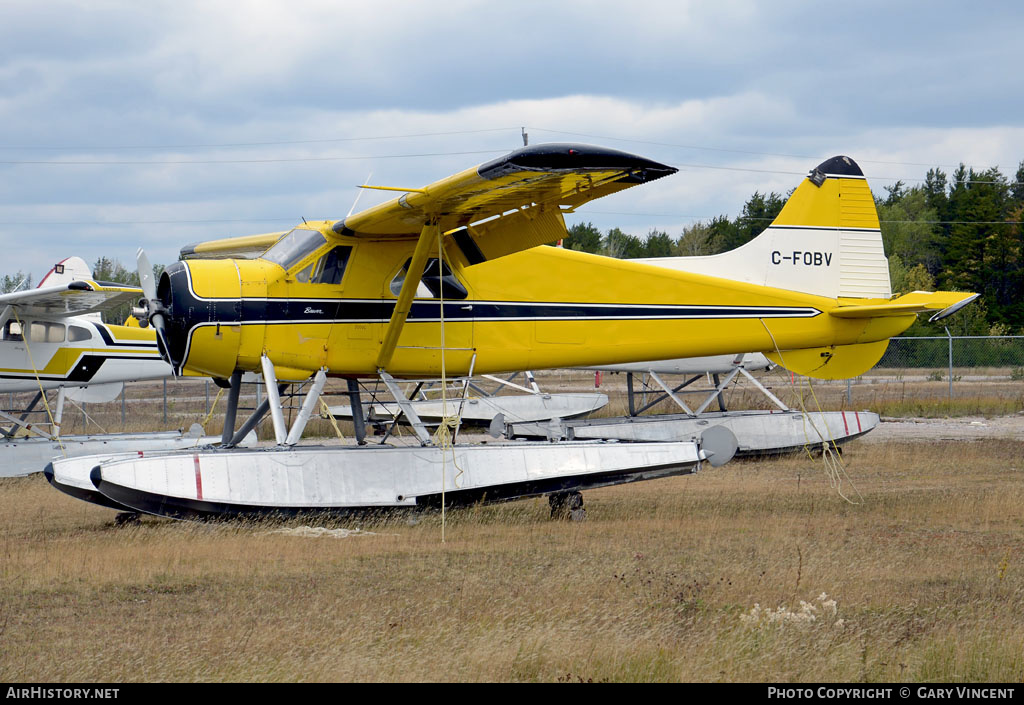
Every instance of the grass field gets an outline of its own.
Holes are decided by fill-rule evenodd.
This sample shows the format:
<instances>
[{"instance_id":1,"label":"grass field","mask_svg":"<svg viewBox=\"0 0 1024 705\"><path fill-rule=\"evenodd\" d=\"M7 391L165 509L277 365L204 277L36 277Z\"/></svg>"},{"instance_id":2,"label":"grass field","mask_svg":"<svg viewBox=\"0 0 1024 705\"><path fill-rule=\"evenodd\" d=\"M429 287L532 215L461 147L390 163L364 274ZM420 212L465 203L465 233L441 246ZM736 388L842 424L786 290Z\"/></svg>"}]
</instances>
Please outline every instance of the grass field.
<instances>
[{"instance_id":1,"label":"grass field","mask_svg":"<svg viewBox=\"0 0 1024 705\"><path fill-rule=\"evenodd\" d=\"M1023 439L985 442L854 443L848 446L842 494L861 499L851 504L831 485L821 461L803 457L732 463L689 476L586 492L586 522L552 522L543 499L448 512L443 544L439 515L317 525L334 533L298 532L299 524L194 524L146 517L135 526L113 526L114 512L80 502L52 490L40 476L0 481L0 679L8 681L747 681L1020 681L1024 676L1024 449Z\"/></svg>"}]
</instances>

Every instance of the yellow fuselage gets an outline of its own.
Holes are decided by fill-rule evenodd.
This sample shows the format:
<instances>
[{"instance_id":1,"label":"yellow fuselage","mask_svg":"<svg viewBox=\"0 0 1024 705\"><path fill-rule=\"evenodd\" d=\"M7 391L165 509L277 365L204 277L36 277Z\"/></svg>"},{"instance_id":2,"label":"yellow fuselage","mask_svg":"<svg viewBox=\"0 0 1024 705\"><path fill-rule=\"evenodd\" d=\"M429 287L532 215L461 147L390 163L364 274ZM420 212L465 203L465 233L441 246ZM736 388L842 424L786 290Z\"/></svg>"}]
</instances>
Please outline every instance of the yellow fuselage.
<instances>
[{"instance_id":1,"label":"yellow fuselage","mask_svg":"<svg viewBox=\"0 0 1024 705\"><path fill-rule=\"evenodd\" d=\"M550 247L538 247L470 267L457 248L448 245L443 256L469 295L443 291L443 319L439 298L416 298L387 371L396 376L434 377L447 375L478 373L595 365L752 351L771 351L882 341L904 330L914 319L914 314L865 319L838 318L828 315L841 301ZM280 379L303 379L322 366L337 375L363 376L376 374L378 353L397 297L391 284L414 250L409 240L371 240L331 235L329 243L288 271L267 260L194 260L179 264L188 271L176 274L171 347L179 370L225 378L237 370L257 370L264 352L276 365ZM294 274L338 244L353 247L340 285L303 283Z\"/></svg>"}]
</instances>

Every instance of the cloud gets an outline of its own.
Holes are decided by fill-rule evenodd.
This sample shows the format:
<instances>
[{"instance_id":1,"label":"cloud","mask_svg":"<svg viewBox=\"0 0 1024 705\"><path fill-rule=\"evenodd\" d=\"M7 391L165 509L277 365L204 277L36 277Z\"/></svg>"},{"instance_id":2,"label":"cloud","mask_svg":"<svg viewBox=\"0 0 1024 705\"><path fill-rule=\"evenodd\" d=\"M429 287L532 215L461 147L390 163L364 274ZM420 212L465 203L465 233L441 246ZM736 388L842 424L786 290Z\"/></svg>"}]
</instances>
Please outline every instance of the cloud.
<instances>
[{"instance_id":1,"label":"cloud","mask_svg":"<svg viewBox=\"0 0 1024 705\"><path fill-rule=\"evenodd\" d=\"M49 247L19 250L12 267L44 272L54 253L133 260L135 243L146 245L154 261L170 261L188 241L277 229L302 218L334 218L346 213L368 172L378 184L419 186L516 148L525 125L532 141L577 141L605 144L680 166L680 174L592 204L575 216L640 234L655 226L676 233L692 219L735 214L754 191L786 193L809 168L838 152L858 159L879 191L887 178L920 179L929 165L999 166L1010 175L1024 156L1023 94L1015 88L1017 4L997 4L990 13L944 3L932 12L869 0L850 7L829 4L809 13L804 3L586 2L503 4L465 0L439 5L419 2L161 2L137 4L68 0L40 3L15 0L5 5L0 70L0 239L18 243L28 222ZM12 165L27 160L118 162L101 165ZM360 207L387 196L366 193Z\"/></svg>"}]
</instances>

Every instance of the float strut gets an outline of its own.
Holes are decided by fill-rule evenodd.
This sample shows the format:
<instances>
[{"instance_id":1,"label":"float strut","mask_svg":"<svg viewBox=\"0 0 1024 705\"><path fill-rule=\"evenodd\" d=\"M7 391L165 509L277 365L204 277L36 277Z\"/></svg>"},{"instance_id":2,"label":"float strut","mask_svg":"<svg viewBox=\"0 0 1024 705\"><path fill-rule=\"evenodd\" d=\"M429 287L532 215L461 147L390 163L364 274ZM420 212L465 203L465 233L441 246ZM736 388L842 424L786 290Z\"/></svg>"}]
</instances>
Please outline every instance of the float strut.
<instances>
[{"instance_id":1,"label":"float strut","mask_svg":"<svg viewBox=\"0 0 1024 705\"><path fill-rule=\"evenodd\" d=\"M263 399L254 411L236 432L227 445L222 445L222 447L236 447L245 437L262 419L270 408L269 395ZM283 394L287 388L288 384L278 384L278 395Z\"/></svg>"},{"instance_id":2,"label":"float strut","mask_svg":"<svg viewBox=\"0 0 1024 705\"><path fill-rule=\"evenodd\" d=\"M264 381L267 391L271 416L277 445L284 445L287 437L287 431L284 419L275 368L272 361L264 354L261 359Z\"/></svg>"},{"instance_id":3,"label":"float strut","mask_svg":"<svg viewBox=\"0 0 1024 705\"><path fill-rule=\"evenodd\" d=\"M234 434L234 428L236 420L238 404L240 392L242 372L236 371L232 375L230 379L230 385L221 443L224 445L229 444Z\"/></svg>"},{"instance_id":4,"label":"float strut","mask_svg":"<svg viewBox=\"0 0 1024 705\"><path fill-rule=\"evenodd\" d=\"M322 367L316 374L312 384L285 441L285 445L292 446L299 441L311 415L316 403L320 398L324 386L326 382L326 370Z\"/></svg>"},{"instance_id":5,"label":"float strut","mask_svg":"<svg viewBox=\"0 0 1024 705\"><path fill-rule=\"evenodd\" d=\"M25 426L24 422L42 397L42 392L36 392L35 396L18 420L7 414L3 414L3 417L15 423L8 431L4 431L2 435L6 438L11 438L19 428Z\"/></svg>"},{"instance_id":6,"label":"float strut","mask_svg":"<svg viewBox=\"0 0 1024 705\"><path fill-rule=\"evenodd\" d=\"M354 426L354 431L358 445L365 445L366 430L364 416L360 398L359 382L355 379L348 379L347 383Z\"/></svg>"}]
</instances>

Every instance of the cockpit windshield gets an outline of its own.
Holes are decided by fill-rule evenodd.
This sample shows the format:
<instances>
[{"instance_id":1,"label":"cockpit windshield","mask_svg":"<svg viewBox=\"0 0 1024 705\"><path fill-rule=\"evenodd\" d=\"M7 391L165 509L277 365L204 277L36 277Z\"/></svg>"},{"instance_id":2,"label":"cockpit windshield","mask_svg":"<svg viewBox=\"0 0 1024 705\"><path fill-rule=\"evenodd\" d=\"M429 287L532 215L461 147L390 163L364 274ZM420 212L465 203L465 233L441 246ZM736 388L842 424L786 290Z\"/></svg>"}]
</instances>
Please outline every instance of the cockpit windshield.
<instances>
[{"instance_id":1,"label":"cockpit windshield","mask_svg":"<svg viewBox=\"0 0 1024 705\"><path fill-rule=\"evenodd\" d=\"M262 259L273 262L283 267L286 271L315 250L327 243L324 235L318 231L301 228L295 228L284 236L262 255Z\"/></svg>"}]
</instances>

